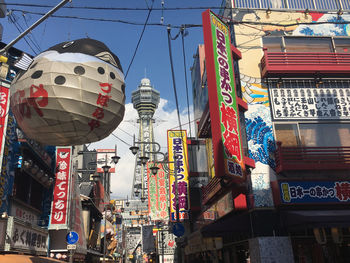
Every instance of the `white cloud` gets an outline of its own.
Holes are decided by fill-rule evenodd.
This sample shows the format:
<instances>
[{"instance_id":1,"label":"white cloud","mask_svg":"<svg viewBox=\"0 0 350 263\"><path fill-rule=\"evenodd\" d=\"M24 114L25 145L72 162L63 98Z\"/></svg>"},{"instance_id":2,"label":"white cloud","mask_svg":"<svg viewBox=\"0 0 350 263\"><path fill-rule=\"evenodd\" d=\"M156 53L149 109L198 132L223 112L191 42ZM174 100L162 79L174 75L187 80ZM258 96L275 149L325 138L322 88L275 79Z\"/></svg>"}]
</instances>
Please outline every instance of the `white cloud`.
<instances>
[{"instance_id":1,"label":"white cloud","mask_svg":"<svg viewBox=\"0 0 350 263\"><path fill-rule=\"evenodd\" d=\"M116 166L116 173L111 175L111 189L113 198L130 197L132 186L135 163L135 157L129 149L133 141L133 137L134 133L137 141L138 129L137 119L138 117L137 111L133 107L132 103L127 103L125 112L124 119L118 127L113 133L115 136L111 135L101 141L93 143L89 146L89 150L98 149L114 149L115 145L117 145L118 154L121 158ZM166 153L167 151L167 129L179 129L178 118L176 109L170 111L165 109L169 108L168 106L169 102L164 99L160 99L160 102L154 116L155 121L154 126L154 135L155 141L161 145L161 152ZM182 128L187 130L187 136L189 137L188 115L187 110L180 112ZM192 136L194 136L194 130L192 108L190 108L190 112Z\"/></svg>"}]
</instances>

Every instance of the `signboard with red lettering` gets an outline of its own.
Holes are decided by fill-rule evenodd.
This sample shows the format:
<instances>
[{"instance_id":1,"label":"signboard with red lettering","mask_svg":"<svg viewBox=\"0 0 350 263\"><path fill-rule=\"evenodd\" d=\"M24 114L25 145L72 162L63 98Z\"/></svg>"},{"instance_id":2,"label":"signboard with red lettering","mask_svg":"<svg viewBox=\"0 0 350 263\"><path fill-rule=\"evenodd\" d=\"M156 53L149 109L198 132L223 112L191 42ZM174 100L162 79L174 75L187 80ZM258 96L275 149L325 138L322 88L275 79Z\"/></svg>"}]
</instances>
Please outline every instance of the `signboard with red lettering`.
<instances>
[{"instance_id":1,"label":"signboard with red lettering","mask_svg":"<svg viewBox=\"0 0 350 263\"><path fill-rule=\"evenodd\" d=\"M209 10L202 13L203 21L203 26L207 72L207 76L212 137L212 141L214 150L214 156L215 176L230 176L237 182L241 182L245 180L244 173L244 166L240 132L239 113L236 97L233 63L230 38L230 34L228 26Z\"/></svg>"},{"instance_id":2,"label":"signboard with red lettering","mask_svg":"<svg viewBox=\"0 0 350 263\"><path fill-rule=\"evenodd\" d=\"M112 167L109 169L109 173L114 173L115 171L114 163L112 161L112 157L116 155L115 153L115 149L97 149L97 172L100 173L104 173L104 171L102 167L106 165L106 164ZM106 161L107 158L107 163Z\"/></svg>"},{"instance_id":3,"label":"signboard with red lettering","mask_svg":"<svg viewBox=\"0 0 350 263\"><path fill-rule=\"evenodd\" d=\"M177 212L176 203L178 203L179 213L179 220L182 221L185 219L189 219L189 194L188 165L187 136L186 131L174 130L168 130L168 143L169 163L169 167L170 173L169 178L170 214L170 221L176 221L176 216ZM176 192L178 196L178 200L176 200ZM177 186L176 183L175 178L177 178Z\"/></svg>"},{"instance_id":4,"label":"signboard with red lettering","mask_svg":"<svg viewBox=\"0 0 350 263\"><path fill-rule=\"evenodd\" d=\"M151 218L151 220L160 220L169 221L169 213L168 209L169 205L168 182L169 178L168 177L168 173L165 172L161 163L155 164L152 162L147 162L147 175L148 183L147 182L148 189L148 203L149 215ZM156 165L159 169L156 175L153 175L150 168Z\"/></svg>"},{"instance_id":5,"label":"signboard with red lettering","mask_svg":"<svg viewBox=\"0 0 350 263\"><path fill-rule=\"evenodd\" d=\"M53 196L49 229L62 229L67 228L68 214L68 208L69 204L71 176L70 177L72 147L56 147L56 160L57 166L56 175L56 179Z\"/></svg>"}]
</instances>

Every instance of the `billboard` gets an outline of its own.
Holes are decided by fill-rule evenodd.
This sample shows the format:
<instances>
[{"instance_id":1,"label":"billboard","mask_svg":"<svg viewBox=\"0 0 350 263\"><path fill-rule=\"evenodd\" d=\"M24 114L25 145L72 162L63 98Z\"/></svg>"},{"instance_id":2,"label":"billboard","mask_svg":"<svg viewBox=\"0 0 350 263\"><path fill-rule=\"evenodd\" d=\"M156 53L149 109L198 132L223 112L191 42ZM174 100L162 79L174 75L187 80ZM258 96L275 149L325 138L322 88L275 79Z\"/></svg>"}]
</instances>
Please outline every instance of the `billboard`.
<instances>
[{"instance_id":1,"label":"billboard","mask_svg":"<svg viewBox=\"0 0 350 263\"><path fill-rule=\"evenodd\" d=\"M109 168L109 173L115 173L115 167L111 167L115 165L114 164L112 160L112 157L116 155L115 150L116 149L97 149L97 171L98 173L102 173L104 172L102 167L105 165L106 165L106 157L107 159L107 165L111 166L110 170Z\"/></svg>"},{"instance_id":2,"label":"billboard","mask_svg":"<svg viewBox=\"0 0 350 263\"><path fill-rule=\"evenodd\" d=\"M286 182L279 182L280 195L282 204L296 204L319 203L350 203L350 181L290 181Z\"/></svg>"},{"instance_id":3,"label":"billboard","mask_svg":"<svg viewBox=\"0 0 350 263\"><path fill-rule=\"evenodd\" d=\"M151 218L151 220L160 220L169 221L169 213L168 209L169 205L169 195L168 191L169 183L169 178L168 173L164 172L163 165L159 163L155 165L152 161L147 163L148 199L148 203L149 215ZM153 175L150 168L156 165L159 169L156 175Z\"/></svg>"},{"instance_id":4,"label":"billboard","mask_svg":"<svg viewBox=\"0 0 350 263\"><path fill-rule=\"evenodd\" d=\"M56 179L53 196L49 229L63 229L67 228L68 220L68 207L70 203L69 196L71 179L70 181L71 167L71 163L72 147L56 147L56 161L57 165L56 172Z\"/></svg>"},{"instance_id":5,"label":"billboard","mask_svg":"<svg viewBox=\"0 0 350 263\"><path fill-rule=\"evenodd\" d=\"M189 219L189 190L188 169L188 165L187 136L186 131L174 130L168 130L167 134L168 136L168 143L169 165L170 172L169 177L170 214L170 221L176 221L176 192L178 193L179 215L179 220ZM175 173L177 178L177 188L176 186ZM175 161L176 163L176 172L175 169Z\"/></svg>"},{"instance_id":6,"label":"billboard","mask_svg":"<svg viewBox=\"0 0 350 263\"><path fill-rule=\"evenodd\" d=\"M245 180L244 171L243 153L242 152L238 105L236 97L233 63L229 27L208 9L202 14L206 61L210 116L214 154L215 176L230 176L237 182L241 182Z\"/></svg>"}]
</instances>

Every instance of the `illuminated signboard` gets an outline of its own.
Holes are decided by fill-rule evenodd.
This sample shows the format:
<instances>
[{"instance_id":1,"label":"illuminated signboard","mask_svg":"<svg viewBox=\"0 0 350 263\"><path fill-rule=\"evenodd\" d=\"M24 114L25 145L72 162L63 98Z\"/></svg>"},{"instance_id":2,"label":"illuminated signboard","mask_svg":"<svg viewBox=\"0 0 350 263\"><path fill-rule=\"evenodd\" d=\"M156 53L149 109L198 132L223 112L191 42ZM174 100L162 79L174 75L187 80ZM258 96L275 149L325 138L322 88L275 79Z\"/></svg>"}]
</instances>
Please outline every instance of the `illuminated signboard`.
<instances>
[{"instance_id":1,"label":"illuminated signboard","mask_svg":"<svg viewBox=\"0 0 350 263\"><path fill-rule=\"evenodd\" d=\"M51 212L50 224L49 229L62 229L67 228L68 215L68 206L70 202L69 197L70 189L70 179L72 147L56 147L56 162L58 166L56 173L56 181L54 189L52 205Z\"/></svg>"},{"instance_id":2,"label":"illuminated signboard","mask_svg":"<svg viewBox=\"0 0 350 263\"><path fill-rule=\"evenodd\" d=\"M156 164L159 169L156 175L153 175L150 169L152 167L156 165L152 162L147 163L148 197L148 203L149 215L151 218L151 220L160 220L169 221L169 213L168 209L169 205L168 182L168 174L164 170L162 164Z\"/></svg>"},{"instance_id":3,"label":"illuminated signboard","mask_svg":"<svg viewBox=\"0 0 350 263\"><path fill-rule=\"evenodd\" d=\"M113 160L112 162L112 157L116 155L115 153L115 149L97 149L97 172L100 173L104 173L103 166L107 165L110 166L114 165ZM115 173L115 167L111 167L109 170L109 173ZM106 163L106 159L107 157L107 161Z\"/></svg>"},{"instance_id":4,"label":"illuminated signboard","mask_svg":"<svg viewBox=\"0 0 350 263\"><path fill-rule=\"evenodd\" d=\"M207 72L209 103L213 144L214 150L215 172L215 176L221 176L228 175L235 179L236 183L244 181L244 166L240 132L239 113L236 97L234 74L230 37L228 26L209 10L202 13L203 21L203 26Z\"/></svg>"},{"instance_id":5,"label":"illuminated signboard","mask_svg":"<svg viewBox=\"0 0 350 263\"><path fill-rule=\"evenodd\" d=\"M188 165L187 136L186 131L174 130L168 130L168 143L169 165L170 173L169 177L170 186L169 184L170 206L170 221L176 221L176 188L175 173L176 173L177 179L178 205L179 203L179 220L189 219L189 190L188 169ZM176 171L175 170L175 165L174 160L176 163ZM176 160L174 157L175 154Z\"/></svg>"},{"instance_id":6,"label":"illuminated signboard","mask_svg":"<svg viewBox=\"0 0 350 263\"><path fill-rule=\"evenodd\" d=\"M281 200L282 204L294 204L317 203L350 203L350 181L316 181L312 182L298 181L289 181L287 182L280 182L280 192Z\"/></svg>"}]
</instances>

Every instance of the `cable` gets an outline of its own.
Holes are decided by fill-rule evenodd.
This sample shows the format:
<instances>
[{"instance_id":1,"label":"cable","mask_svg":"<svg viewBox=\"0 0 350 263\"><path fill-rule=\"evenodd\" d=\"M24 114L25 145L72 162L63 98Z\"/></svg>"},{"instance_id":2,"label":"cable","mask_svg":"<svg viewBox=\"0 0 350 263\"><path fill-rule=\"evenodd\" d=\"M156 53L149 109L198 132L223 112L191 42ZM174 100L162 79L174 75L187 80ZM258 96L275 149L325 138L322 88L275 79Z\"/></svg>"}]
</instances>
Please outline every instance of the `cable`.
<instances>
[{"instance_id":1,"label":"cable","mask_svg":"<svg viewBox=\"0 0 350 263\"><path fill-rule=\"evenodd\" d=\"M33 39L32 42L37 49L38 49L39 53L43 50L41 48L38 43L38 42L35 37L33 33L32 35L32 32L30 33ZM23 11L22 15L24 19L25 23L28 29L31 26L29 25L26 17L24 12ZM22 30L24 31L23 28Z\"/></svg>"},{"instance_id":2,"label":"cable","mask_svg":"<svg viewBox=\"0 0 350 263\"><path fill-rule=\"evenodd\" d=\"M180 117L179 106L177 94L175 79L174 70L172 54L171 47L171 33L170 35L171 28L169 24L167 28L168 36L168 42L169 56L171 69L172 77L173 87L176 104L178 120L179 125L180 129L181 130L182 130Z\"/></svg>"},{"instance_id":3,"label":"cable","mask_svg":"<svg viewBox=\"0 0 350 263\"><path fill-rule=\"evenodd\" d=\"M185 34L185 27L184 27L181 29L182 43L183 58L184 64L184 70L185 82L186 94L187 100L188 116L188 120L190 124L191 122L190 117L189 100L188 83L187 78L186 67L185 50L184 38ZM192 132L191 125L189 125L190 137L192 137Z\"/></svg>"},{"instance_id":4,"label":"cable","mask_svg":"<svg viewBox=\"0 0 350 263\"><path fill-rule=\"evenodd\" d=\"M113 133L110 134L125 144L131 147L132 145L126 142L120 138L118 137Z\"/></svg>"},{"instance_id":5,"label":"cable","mask_svg":"<svg viewBox=\"0 0 350 263\"><path fill-rule=\"evenodd\" d=\"M9 16L10 23L11 22L12 22L18 31L19 33L23 33L21 31L15 22L13 17L12 16L12 12ZM32 51L33 51L34 54L38 54L36 52L32 47L28 41L26 37L23 38L24 40Z\"/></svg>"},{"instance_id":6,"label":"cable","mask_svg":"<svg viewBox=\"0 0 350 263\"><path fill-rule=\"evenodd\" d=\"M150 8L145 22L139 39L137 44L132 58L125 75L125 79L127 78L128 74L128 73L133 62L137 52L139 46L143 36L145 30L151 13L153 7L154 1L155 0L152 0L152 4L151 8Z\"/></svg>"}]
</instances>

